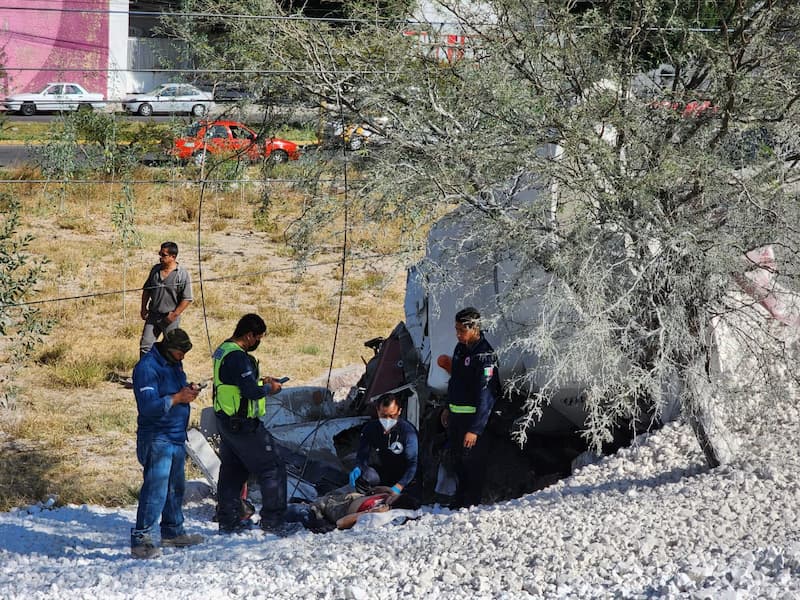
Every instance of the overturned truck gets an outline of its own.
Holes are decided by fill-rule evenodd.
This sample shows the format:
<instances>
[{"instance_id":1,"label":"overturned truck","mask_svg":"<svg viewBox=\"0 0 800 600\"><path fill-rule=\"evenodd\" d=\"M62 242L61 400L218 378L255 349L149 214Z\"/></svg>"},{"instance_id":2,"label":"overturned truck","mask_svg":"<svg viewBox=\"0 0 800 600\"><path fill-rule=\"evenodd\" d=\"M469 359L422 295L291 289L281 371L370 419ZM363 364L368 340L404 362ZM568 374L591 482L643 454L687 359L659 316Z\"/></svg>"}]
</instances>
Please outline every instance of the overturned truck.
<instances>
[{"instance_id":1,"label":"overturned truck","mask_svg":"<svg viewBox=\"0 0 800 600\"><path fill-rule=\"evenodd\" d=\"M448 373L436 365L435 356L452 353L455 344L454 321L457 310L472 304L487 317L486 335L500 352L500 381L520 380L520 374L547 373L548 366L530 349L513 344L520 331L541 317L541 298L553 279L544 269L526 273L525 294L506 301L519 290L520 276L513 259L498 260L478 245L460 246L453 240L464 240L463 231L471 226L469 215L459 210L441 219L430 232L426 258L408 270L404 318L386 338L378 337L364 343L374 353L364 369L347 369L332 373L316 385L287 388L269 400L264 422L281 448L289 473L288 498L311 500L348 483L347 474L354 465L360 428L375 414L375 401L390 391L400 398L404 416L420 431L420 464L418 474L425 502L445 501L453 489L443 485L441 463L447 460L446 433L439 419L446 402ZM563 378L533 422L526 418L526 400L537 389L536 377L528 377L529 387L512 386L496 405L485 434L492 437L491 461L483 494L485 503L511 498L539 489L569 474L573 468L593 458L581 433L586 424L585 381ZM754 339L765 345L777 341L796 348L800 318L798 296L777 285L774 252L768 246L749 253L736 290L731 290L730 303L738 308L710 324L714 353L707 369L710 378L751 382L760 365ZM684 416L691 422L711 467L731 459L737 442L727 427L723 403L710 388L705 409ZM685 382L666 380L660 406L647 406L628 419L618 419L602 452L610 452L628 443L635 434L681 416L681 387ZM204 409L200 432L190 432L189 453L202 465L213 489L219 464L206 439L214 440L214 421L212 409ZM768 322L766 334L752 323ZM518 433L524 427L524 444Z\"/></svg>"}]
</instances>

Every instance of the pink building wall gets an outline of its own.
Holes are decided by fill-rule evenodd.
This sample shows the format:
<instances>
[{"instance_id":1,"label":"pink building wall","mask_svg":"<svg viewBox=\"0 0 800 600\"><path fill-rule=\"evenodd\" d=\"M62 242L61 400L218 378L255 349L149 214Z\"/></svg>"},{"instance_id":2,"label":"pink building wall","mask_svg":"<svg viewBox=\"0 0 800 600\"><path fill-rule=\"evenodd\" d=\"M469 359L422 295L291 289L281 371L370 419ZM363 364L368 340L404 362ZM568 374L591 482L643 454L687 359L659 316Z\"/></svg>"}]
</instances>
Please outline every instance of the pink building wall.
<instances>
[{"instance_id":1,"label":"pink building wall","mask_svg":"<svg viewBox=\"0 0 800 600\"><path fill-rule=\"evenodd\" d=\"M0 92L5 94L40 91L49 81L69 81L82 84L89 91L107 95L109 56L109 12L110 0L25 0L16 3L12 1L0 6L0 64L5 71L0 79Z\"/></svg>"}]
</instances>

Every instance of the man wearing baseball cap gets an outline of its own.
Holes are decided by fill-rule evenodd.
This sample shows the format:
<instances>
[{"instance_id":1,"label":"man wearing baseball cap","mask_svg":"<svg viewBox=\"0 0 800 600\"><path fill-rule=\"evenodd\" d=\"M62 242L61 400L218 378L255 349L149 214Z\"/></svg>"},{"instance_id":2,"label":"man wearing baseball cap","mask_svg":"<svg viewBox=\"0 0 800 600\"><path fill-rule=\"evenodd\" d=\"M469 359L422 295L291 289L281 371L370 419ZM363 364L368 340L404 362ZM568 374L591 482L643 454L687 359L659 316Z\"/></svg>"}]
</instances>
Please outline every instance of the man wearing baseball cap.
<instances>
[{"instance_id":1,"label":"man wearing baseball cap","mask_svg":"<svg viewBox=\"0 0 800 600\"><path fill-rule=\"evenodd\" d=\"M157 343L142 357L133 370L133 387L138 409L137 432L137 458L143 468L143 483L140 494L135 527L131 531L131 555L136 558L151 558L160 555L159 546L153 541L152 532L160 518L161 547L184 547L200 543L204 539L198 534L187 534L184 529L182 507L185 483L184 469L186 432L190 413L190 403L197 397L200 387L188 383L182 364L183 357L193 348L187 333L179 328L167 332L163 340Z\"/></svg>"}]
</instances>

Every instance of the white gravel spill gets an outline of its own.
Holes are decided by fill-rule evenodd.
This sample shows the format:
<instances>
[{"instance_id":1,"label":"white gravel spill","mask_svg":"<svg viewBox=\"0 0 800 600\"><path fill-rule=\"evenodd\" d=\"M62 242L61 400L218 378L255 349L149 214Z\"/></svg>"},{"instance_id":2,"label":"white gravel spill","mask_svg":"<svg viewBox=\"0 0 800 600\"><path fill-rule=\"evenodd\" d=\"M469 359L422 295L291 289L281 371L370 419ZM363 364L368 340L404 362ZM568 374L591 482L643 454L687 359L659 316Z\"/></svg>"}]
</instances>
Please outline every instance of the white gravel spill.
<instances>
[{"instance_id":1,"label":"white gravel spill","mask_svg":"<svg viewBox=\"0 0 800 600\"><path fill-rule=\"evenodd\" d=\"M363 527L321 535L304 532L282 539L257 532L231 537L217 536L210 499L187 507L187 530L208 536L204 544L188 549L165 549L161 557L146 562L129 556L129 532L136 508L111 509L94 506L67 506L52 510L20 509L0 514L0 599L78 598L288 598L370 599L683 598L735 599L800 597L800 483L798 453L800 414L793 401L774 402L770 413L752 422L734 463L709 471L689 426L677 423L637 440L636 444L544 490L513 501L456 512L437 507L425 507L421 518L401 526Z\"/></svg>"}]
</instances>

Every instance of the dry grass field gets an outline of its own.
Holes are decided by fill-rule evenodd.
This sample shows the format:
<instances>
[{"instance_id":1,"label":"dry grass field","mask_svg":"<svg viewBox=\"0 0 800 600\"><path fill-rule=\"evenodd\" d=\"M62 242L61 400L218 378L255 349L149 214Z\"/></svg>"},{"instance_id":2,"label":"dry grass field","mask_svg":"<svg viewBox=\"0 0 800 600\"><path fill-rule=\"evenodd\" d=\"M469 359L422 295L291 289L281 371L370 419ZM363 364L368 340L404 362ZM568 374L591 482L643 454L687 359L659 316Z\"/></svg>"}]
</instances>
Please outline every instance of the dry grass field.
<instances>
[{"instance_id":1,"label":"dry grass field","mask_svg":"<svg viewBox=\"0 0 800 600\"><path fill-rule=\"evenodd\" d=\"M136 232L142 237L139 246L124 247L112 219L112 207L122 195L119 183L4 183L0 192L16 196L24 203L22 231L35 235L30 253L48 260L35 296L43 315L56 321L51 333L28 360L15 363L6 344L0 347L0 510L37 501L56 493L60 503L123 505L134 502L141 480L135 453L136 407L132 391L119 382L129 375L138 357L138 341L142 324L139 314L141 287L162 241L173 240L180 246L179 262L192 273L195 299L181 322L195 343L184 364L190 380L211 379L211 350L231 334L238 318L246 312L258 312L268 321L268 335L255 354L267 374L288 375L296 385L325 374L327 370L355 364L372 354L362 343L375 336L388 334L403 316L404 259L356 260L346 262L338 334L337 327L342 271L341 261L344 224L339 214L315 232L329 242L300 269L283 235L308 200L285 184L270 185L271 206L266 218L254 219L259 203L259 184L231 186L225 191L206 189L200 211L200 188L182 173L164 173L164 183L136 183L133 188ZM356 225L348 232L349 248L360 253L392 253L393 224ZM33 169L5 172L5 180L40 177ZM203 392L193 413L193 421L210 401L209 392ZM143 167L135 176L138 181L152 180L154 171Z\"/></svg>"}]
</instances>

